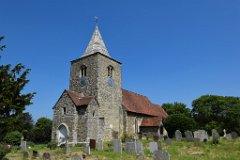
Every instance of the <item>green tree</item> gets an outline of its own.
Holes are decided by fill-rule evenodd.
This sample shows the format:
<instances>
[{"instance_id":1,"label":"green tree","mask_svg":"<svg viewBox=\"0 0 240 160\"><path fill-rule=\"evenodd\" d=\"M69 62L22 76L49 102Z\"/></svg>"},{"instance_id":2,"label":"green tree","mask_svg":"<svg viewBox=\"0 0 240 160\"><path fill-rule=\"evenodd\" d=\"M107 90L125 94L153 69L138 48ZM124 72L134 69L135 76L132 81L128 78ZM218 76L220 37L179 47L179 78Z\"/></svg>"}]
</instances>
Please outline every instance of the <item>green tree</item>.
<instances>
[{"instance_id":1,"label":"green tree","mask_svg":"<svg viewBox=\"0 0 240 160\"><path fill-rule=\"evenodd\" d=\"M0 140L2 140L5 136L7 132L15 131L17 130L21 131L23 130L18 127L19 118L25 109L25 107L31 104L31 101L35 93L23 93L23 90L26 85L29 81L26 77L30 70L31 69L25 69L25 66L21 64L18 64L12 68L10 63L6 65L0 65L0 129L1 127L0 134ZM1 50L6 47L4 45L0 45L0 50ZM0 42L3 38L1 35Z\"/></svg>"},{"instance_id":2,"label":"green tree","mask_svg":"<svg viewBox=\"0 0 240 160\"><path fill-rule=\"evenodd\" d=\"M18 131L15 131L7 133L5 137L4 138L4 142L5 142L12 145L19 145L21 140L22 134Z\"/></svg>"},{"instance_id":3,"label":"green tree","mask_svg":"<svg viewBox=\"0 0 240 160\"><path fill-rule=\"evenodd\" d=\"M214 128L218 130L221 133L223 129L227 129L228 132L232 131L236 131L240 134L240 99L239 97L221 96L211 95L205 95L200 97L192 102L192 114L194 118L198 123L199 128L204 129L210 132L210 130Z\"/></svg>"},{"instance_id":4,"label":"green tree","mask_svg":"<svg viewBox=\"0 0 240 160\"><path fill-rule=\"evenodd\" d=\"M1 42L4 38L5 37L0 35L0 51L3 51L4 47L5 48L7 47L5 45L1 45ZM0 57L1 57L1 56L0 55Z\"/></svg>"},{"instance_id":5,"label":"green tree","mask_svg":"<svg viewBox=\"0 0 240 160\"><path fill-rule=\"evenodd\" d=\"M173 137L176 130L180 130L182 133L187 130L189 130L194 131L192 130L196 129L196 123L193 118L187 117L186 115L182 114L174 114L170 115L166 118L164 122L164 126L168 132L168 136L172 138Z\"/></svg>"},{"instance_id":6,"label":"green tree","mask_svg":"<svg viewBox=\"0 0 240 160\"><path fill-rule=\"evenodd\" d=\"M51 136L52 124L52 120L49 119L44 117L42 117L38 119L32 131L32 134L33 142L38 143L46 143L51 141Z\"/></svg>"},{"instance_id":7,"label":"green tree","mask_svg":"<svg viewBox=\"0 0 240 160\"><path fill-rule=\"evenodd\" d=\"M187 106L183 103L175 102L173 103L168 103L162 104L162 108L166 111L168 115L177 114L183 114L190 117L191 116L191 112L189 108L187 108Z\"/></svg>"}]
</instances>

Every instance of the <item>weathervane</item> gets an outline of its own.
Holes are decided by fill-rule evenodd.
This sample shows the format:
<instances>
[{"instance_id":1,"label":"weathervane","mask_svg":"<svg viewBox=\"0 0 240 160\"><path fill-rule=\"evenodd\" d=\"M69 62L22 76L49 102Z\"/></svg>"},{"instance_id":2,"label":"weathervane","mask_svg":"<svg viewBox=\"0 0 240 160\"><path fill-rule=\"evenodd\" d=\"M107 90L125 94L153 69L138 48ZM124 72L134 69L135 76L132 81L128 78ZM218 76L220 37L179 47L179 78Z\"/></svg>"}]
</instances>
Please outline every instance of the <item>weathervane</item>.
<instances>
[{"instance_id":1,"label":"weathervane","mask_svg":"<svg viewBox=\"0 0 240 160\"><path fill-rule=\"evenodd\" d=\"M98 17L96 16L94 16L95 22L97 26L98 23Z\"/></svg>"}]
</instances>

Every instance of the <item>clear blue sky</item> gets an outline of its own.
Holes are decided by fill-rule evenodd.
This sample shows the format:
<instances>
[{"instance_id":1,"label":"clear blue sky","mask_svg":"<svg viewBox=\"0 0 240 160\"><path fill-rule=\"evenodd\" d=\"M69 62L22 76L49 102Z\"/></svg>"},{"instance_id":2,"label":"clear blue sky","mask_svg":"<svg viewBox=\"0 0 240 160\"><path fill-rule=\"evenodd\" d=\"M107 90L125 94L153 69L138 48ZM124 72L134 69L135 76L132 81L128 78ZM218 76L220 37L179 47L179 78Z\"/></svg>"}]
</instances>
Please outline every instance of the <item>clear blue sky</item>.
<instances>
[{"instance_id":1,"label":"clear blue sky","mask_svg":"<svg viewBox=\"0 0 240 160\"><path fill-rule=\"evenodd\" d=\"M27 67L32 69L28 77L31 81L23 92L35 91L37 93L33 100L33 105L26 107L35 120L40 117L44 116L52 118L52 108L63 91L69 87L70 61L80 57L88 44L95 25L93 17L99 16L99 28L111 56L122 63L122 72L123 88L145 95L153 102L159 104L176 101L186 103L190 108L193 100L205 94L210 94L228 96L240 96L240 0L153 0L149 1L129 0L116 1L112 0L33 0L0 0L0 34L5 36L4 42L7 46L2 56L0 63L5 64L9 63L14 64L21 62Z\"/></svg>"}]
</instances>

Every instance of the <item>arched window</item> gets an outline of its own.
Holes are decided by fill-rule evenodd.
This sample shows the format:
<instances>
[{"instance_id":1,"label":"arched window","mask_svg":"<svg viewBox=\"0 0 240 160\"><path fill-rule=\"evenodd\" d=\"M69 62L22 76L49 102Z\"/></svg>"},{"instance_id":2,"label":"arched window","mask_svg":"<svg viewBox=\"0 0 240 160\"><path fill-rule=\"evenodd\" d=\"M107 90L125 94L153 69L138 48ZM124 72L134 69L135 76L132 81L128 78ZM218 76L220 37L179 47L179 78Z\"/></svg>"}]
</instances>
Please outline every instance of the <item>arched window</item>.
<instances>
[{"instance_id":1,"label":"arched window","mask_svg":"<svg viewBox=\"0 0 240 160\"><path fill-rule=\"evenodd\" d=\"M84 65L83 64L80 68L80 77L86 77L86 73L87 67Z\"/></svg>"},{"instance_id":2,"label":"arched window","mask_svg":"<svg viewBox=\"0 0 240 160\"><path fill-rule=\"evenodd\" d=\"M107 67L108 71L108 77L112 78L113 76L113 66L110 65Z\"/></svg>"}]
</instances>

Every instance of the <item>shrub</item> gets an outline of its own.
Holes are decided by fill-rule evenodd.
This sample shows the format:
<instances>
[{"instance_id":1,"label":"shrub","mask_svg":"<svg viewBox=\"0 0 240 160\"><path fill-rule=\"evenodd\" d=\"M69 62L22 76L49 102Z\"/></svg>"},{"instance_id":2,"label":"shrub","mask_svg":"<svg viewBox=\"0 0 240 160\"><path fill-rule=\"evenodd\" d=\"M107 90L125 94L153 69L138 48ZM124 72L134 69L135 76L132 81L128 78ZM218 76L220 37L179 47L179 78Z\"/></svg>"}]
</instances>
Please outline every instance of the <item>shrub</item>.
<instances>
[{"instance_id":1,"label":"shrub","mask_svg":"<svg viewBox=\"0 0 240 160\"><path fill-rule=\"evenodd\" d=\"M134 134L130 134L124 133L121 138L121 141L124 142L128 139L134 139L135 135Z\"/></svg>"},{"instance_id":2,"label":"shrub","mask_svg":"<svg viewBox=\"0 0 240 160\"><path fill-rule=\"evenodd\" d=\"M52 150L57 148L57 143L55 142L49 142L47 146L47 148L50 148Z\"/></svg>"},{"instance_id":3,"label":"shrub","mask_svg":"<svg viewBox=\"0 0 240 160\"><path fill-rule=\"evenodd\" d=\"M14 132L7 133L5 137L4 136L4 141L9 144L14 145L19 145L21 140L22 134L21 133L17 131L12 131Z\"/></svg>"},{"instance_id":4,"label":"shrub","mask_svg":"<svg viewBox=\"0 0 240 160\"><path fill-rule=\"evenodd\" d=\"M9 152L10 152L10 149L6 147L2 146L0 146L0 160L2 160L5 155Z\"/></svg>"},{"instance_id":5,"label":"shrub","mask_svg":"<svg viewBox=\"0 0 240 160\"><path fill-rule=\"evenodd\" d=\"M173 137L176 130L180 130L182 133L187 130L194 130L196 127L196 123L194 119L186 116L187 115L181 114L174 114L169 116L168 116L164 122L164 126L168 132L168 136L172 138Z\"/></svg>"}]
</instances>

